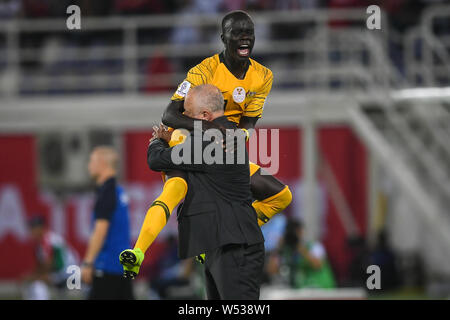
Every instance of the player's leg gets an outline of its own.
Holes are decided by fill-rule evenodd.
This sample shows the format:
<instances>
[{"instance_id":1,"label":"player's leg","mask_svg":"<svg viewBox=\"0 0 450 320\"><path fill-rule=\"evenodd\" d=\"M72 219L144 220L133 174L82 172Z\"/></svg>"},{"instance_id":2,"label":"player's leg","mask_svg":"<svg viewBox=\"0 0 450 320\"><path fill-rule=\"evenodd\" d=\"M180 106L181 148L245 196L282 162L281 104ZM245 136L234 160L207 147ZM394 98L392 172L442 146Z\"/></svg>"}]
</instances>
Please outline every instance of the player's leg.
<instances>
[{"instance_id":1,"label":"player's leg","mask_svg":"<svg viewBox=\"0 0 450 320\"><path fill-rule=\"evenodd\" d=\"M174 209L181 201L185 196L187 192L187 184L182 172L172 172L167 174L167 179L164 185L163 190L159 197L153 202L148 210L138 239L135 245L135 249L139 248L144 254L148 248L165 225Z\"/></svg>"},{"instance_id":2,"label":"player's leg","mask_svg":"<svg viewBox=\"0 0 450 320\"><path fill-rule=\"evenodd\" d=\"M167 173L162 173L164 184L163 190L159 197L153 202L148 210L137 241L134 248L125 250L120 254L119 259L124 267L124 276L134 278L137 274L142 263L146 251L166 224L173 210L181 201L185 196L187 192L187 185L184 172L179 171L174 171ZM173 130L169 146L171 147L180 143L184 142L187 132L179 129L175 130Z\"/></svg>"},{"instance_id":3,"label":"player's leg","mask_svg":"<svg viewBox=\"0 0 450 320\"><path fill-rule=\"evenodd\" d=\"M122 252L119 257L120 261L124 266L124 276L134 278L138 273L146 251L156 238L166 224L174 208L180 203L187 193L187 185L183 172L173 171L166 174L166 180L162 192L157 199L154 200L148 210L137 241L133 250L128 249Z\"/></svg>"},{"instance_id":4,"label":"player's leg","mask_svg":"<svg viewBox=\"0 0 450 320\"><path fill-rule=\"evenodd\" d=\"M250 162L251 185L251 189L254 199L253 206L258 216L258 224L261 226L268 222L274 215L284 210L292 201L292 195L289 187L271 175L266 172L256 164Z\"/></svg>"}]
</instances>

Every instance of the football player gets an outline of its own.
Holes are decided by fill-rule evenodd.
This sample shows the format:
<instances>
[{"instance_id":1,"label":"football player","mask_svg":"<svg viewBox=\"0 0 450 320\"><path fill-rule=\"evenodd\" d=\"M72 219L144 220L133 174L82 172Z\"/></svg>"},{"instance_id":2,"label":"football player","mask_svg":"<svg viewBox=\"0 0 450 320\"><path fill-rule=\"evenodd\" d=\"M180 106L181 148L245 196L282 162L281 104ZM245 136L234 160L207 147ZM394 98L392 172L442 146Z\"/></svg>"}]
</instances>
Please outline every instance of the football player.
<instances>
[{"instance_id":1,"label":"football player","mask_svg":"<svg viewBox=\"0 0 450 320\"><path fill-rule=\"evenodd\" d=\"M195 120L183 114L184 99L190 88L203 84L212 84L220 89L224 97L224 112L228 119L234 122L249 136L249 130L254 128L258 120L262 115L265 101L272 87L273 78L272 71L250 58L255 41L254 24L250 16L245 11L234 11L227 14L222 21L222 31L221 38L225 48L223 52L204 59L201 63L190 69L185 80L179 85L163 115L162 122L169 127L193 130ZM163 192L152 204L147 213L138 239L133 250L126 250L119 256L125 271L124 275L134 278L138 272L146 251L167 222L173 209L181 202L187 191L187 184L181 172L167 172ZM261 226L266 223L277 213L282 211L290 204L292 197L289 187L271 175L255 164L250 163L251 188L254 199L253 205L258 217L258 224ZM170 145L172 146L183 141L184 136L179 130L175 130L172 134ZM203 121L202 126L204 130L215 128L212 122Z\"/></svg>"}]
</instances>

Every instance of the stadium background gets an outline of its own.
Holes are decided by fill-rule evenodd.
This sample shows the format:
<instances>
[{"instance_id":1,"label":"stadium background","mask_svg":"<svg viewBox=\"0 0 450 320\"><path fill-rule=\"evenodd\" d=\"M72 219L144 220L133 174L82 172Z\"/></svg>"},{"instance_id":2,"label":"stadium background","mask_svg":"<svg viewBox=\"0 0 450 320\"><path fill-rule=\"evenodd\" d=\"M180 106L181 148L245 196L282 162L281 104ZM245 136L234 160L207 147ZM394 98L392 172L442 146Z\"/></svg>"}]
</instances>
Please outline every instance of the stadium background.
<instances>
[{"instance_id":1,"label":"stadium background","mask_svg":"<svg viewBox=\"0 0 450 320\"><path fill-rule=\"evenodd\" d=\"M310 297L379 297L379 292L365 291L366 266L377 262L380 230L385 232L398 270L398 284L391 290L382 290L386 297L448 298L450 294L449 171L450 79L450 7L442 1L286 0L272 1L172 0L60 1L0 0L0 258L11 262L0 264L1 297L20 297L19 278L34 266L33 255L26 224L27 218L36 213L44 214L53 230L64 236L79 255L83 256L90 229L90 218L93 195L86 168L89 151L97 144L113 144L122 153L121 178L129 194L133 242L137 237L146 209L161 190L160 176L148 170L145 155L152 125L157 124L176 86L182 81L188 69L221 49L219 23L224 13L236 9L248 10L255 22L256 40L253 57L274 72L274 85L257 128L279 128L279 178L290 185L295 199L283 216L301 218L306 226L306 238L320 240L324 245L339 288L331 292L308 292ZM171 235L176 234L176 222L173 218L152 247L142 270L141 284L155 276ZM366 8L373 3L381 7L381 30L368 30ZM81 30L68 30L66 9L71 3L81 7ZM266 297L306 297L303 290L286 291L284 286L265 290ZM267 248L273 248L282 231L282 220L266 227Z\"/></svg>"}]
</instances>

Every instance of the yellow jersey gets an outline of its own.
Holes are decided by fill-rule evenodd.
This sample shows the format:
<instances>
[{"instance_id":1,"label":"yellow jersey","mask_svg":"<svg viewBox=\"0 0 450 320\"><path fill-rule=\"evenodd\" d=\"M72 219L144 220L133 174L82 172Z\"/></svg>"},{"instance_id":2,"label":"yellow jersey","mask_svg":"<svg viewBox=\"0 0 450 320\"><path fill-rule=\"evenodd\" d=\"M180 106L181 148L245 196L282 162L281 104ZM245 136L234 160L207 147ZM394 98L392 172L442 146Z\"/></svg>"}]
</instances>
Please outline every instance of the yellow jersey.
<instances>
[{"instance_id":1,"label":"yellow jersey","mask_svg":"<svg viewBox=\"0 0 450 320\"><path fill-rule=\"evenodd\" d=\"M271 70L265 67L254 60L249 58L250 64L246 73L244 79L238 79L230 72L223 62L222 54L217 54L207 58L197 65L190 69L184 81L178 87L171 100L183 100L191 87L203 84L210 84L214 85L220 89L224 97L225 102L224 109L224 113L229 120L239 124L240 120L242 116L251 117L261 117L263 112L265 101L272 87L273 77Z\"/></svg>"}]
</instances>

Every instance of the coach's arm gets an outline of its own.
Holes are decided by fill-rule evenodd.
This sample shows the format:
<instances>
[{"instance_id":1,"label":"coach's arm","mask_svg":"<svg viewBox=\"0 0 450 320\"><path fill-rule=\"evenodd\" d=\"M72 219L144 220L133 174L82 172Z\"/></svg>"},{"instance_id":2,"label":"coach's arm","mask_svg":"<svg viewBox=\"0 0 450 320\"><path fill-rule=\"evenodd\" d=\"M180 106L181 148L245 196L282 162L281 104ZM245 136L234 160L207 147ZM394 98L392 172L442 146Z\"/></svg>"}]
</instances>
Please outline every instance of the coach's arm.
<instances>
[{"instance_id":1,"label":"coach's arm","mask_svg":"<svg viewBox=\"0 0 450 320\"><path fill-rule=\"evenodd\" d=\"M148 165L151 170L160 172L161 171L179 170L190 171L206 171L208 166L206 164L194 162L194 149L193 140L189 136L184 143L177 145L173 147L169 147L168 141L171 140L162 138L156 132L155 139L151 140L147 152L147 161ZM178 163L174 163L172 155L172 152L177 152L181 158L185 150L191 150L188 163L184 162Z\"/></svg>"},{"instance_id":2,"label":"coach's arm","mask_svg":"<svg viewBox=\"0 0 450 320\"><path fill-rule=\"evenodd\" d=\"M171 101L164 112L162 118L162 123L167 126L172 128L179 129L183 128L190 131L194 130L194 122L199 120L187 116L183 114L184 110L184 100L171 100ZM202 121L202 129L207 130L212 128L219 129L225 129L212 122L204 120L200 120Z\"/></svg>"},{"instance_id":3,"label":"coach's arm","mask_svg":"<svg viewBox=\"0 0 450 320\"><path fill-rule=\"evenodd\" d=\"M147 163L150 169L154 171L165 171L169 170L174 169L174 165L171 159L171 149L166 141L162 139L155 139L150 142L147 152Z\"/></svg>"}]
</instances>

